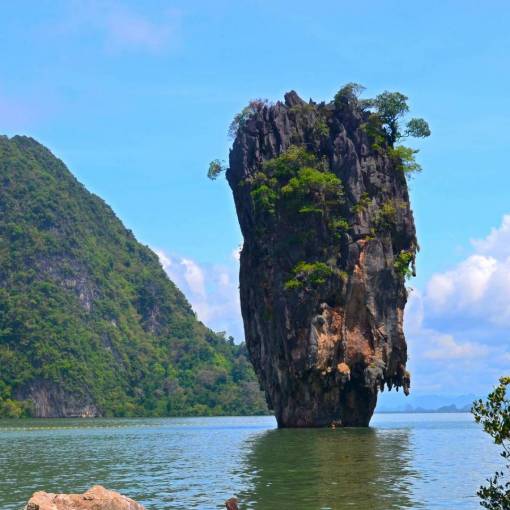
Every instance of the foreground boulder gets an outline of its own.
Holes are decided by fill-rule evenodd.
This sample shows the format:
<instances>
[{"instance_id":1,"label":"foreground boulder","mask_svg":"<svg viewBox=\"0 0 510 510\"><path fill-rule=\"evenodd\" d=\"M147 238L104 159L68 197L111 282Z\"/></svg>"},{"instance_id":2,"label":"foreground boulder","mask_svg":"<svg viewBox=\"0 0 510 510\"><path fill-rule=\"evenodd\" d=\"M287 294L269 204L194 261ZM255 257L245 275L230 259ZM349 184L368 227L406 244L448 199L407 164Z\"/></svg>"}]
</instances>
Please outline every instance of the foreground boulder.
<instances>
[{"instance_id":1,"label":"foreground boulder","mask_svg":"<svg viewBox=\"0 0 510 510\"><path fill-rule=\"evenodd\" d=\"M295 92L289 92L283 101L273 105L255 100L234 121L235 140L230 154L227 178L232 189L244 243L240 256L240 293L246 340L250 356L270 408L274 409L279 427L317 427L338 424L353 426L368 426L376 404L378 391L385 386L409 389L409 375L406 371L407 349L402 326L404 308L407 298L405 278L414 272L414 261L417 244L405 173L417 166L405 168L404 155L412 162L412 154L405 147L394 147L380 121L380 116L375 115L351 94L338 94L330 104L303 101Z\"/></svg>"},{"instance_id":2,"label":"foreground boulder","mask_svg":"<svg viewBox=\"0 0 510 510\"><path fill-rule=\"evenodd\" d=\"M224 502L227 510L239 510L237 498L233 497Z\"/></svg>"},{"instance_id":3,"label":"foreground boulder","mask_svg":"<svg viewBox=\"0 0 510 510\"><path fill-rule=\"evenodd\" d=\"M101 486L95 486L82 494L58 494L42 492L35 492L26 505L25 510L146 510L143 506L131 499L116 492L108 490Z\"/></svg>"}]
</instances>

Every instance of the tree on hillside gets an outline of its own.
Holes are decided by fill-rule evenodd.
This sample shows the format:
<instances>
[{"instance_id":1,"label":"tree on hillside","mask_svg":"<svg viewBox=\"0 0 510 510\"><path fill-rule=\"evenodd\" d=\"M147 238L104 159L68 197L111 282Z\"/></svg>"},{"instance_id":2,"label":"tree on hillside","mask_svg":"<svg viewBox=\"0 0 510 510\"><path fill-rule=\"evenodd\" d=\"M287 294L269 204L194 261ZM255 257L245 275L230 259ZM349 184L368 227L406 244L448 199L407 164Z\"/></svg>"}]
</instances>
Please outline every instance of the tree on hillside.
<instances>
[{"instance_id":1,"label":"tree on hillside","mask_svg":"<svg viewBox=\"0 0 510 510\"><path fill-rule=\"evenodd\" d=\"M506 473L502 470L495 473L488 481L488 485L482 486L477 493L481 500L481 505L490 510L510 510L510 482L508 478L510 471L510 401L507 391L510 381L510 377L502 377L497 387L488 396L486 401L478 400L473 404L472 411L477 423L481 423L484 431L491 436L496 444L501 446L502 450L500 454L505 460Z\"/></svg>"}]
</instances>

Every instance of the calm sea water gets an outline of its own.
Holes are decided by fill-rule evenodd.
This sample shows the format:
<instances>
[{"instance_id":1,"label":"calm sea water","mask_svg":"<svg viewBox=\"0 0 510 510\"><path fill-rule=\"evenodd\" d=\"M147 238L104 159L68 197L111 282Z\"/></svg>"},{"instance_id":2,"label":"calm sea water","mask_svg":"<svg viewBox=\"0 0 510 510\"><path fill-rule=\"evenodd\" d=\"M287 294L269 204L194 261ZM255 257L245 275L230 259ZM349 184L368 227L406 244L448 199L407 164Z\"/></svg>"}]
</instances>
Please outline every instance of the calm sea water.
<instances>
[{"instance_id":1,"label":"calm sea water","mask_svg":"<svg viewBox=\"0 0 510 510\"><path fill-rule=\"evenodd\" d=\"M222 509L224 500L234 495L240 499L240 509L275 510L349 509L370 510L411 509L479 509L476 488L500 465L497 449L467 414L375 415L370 429L276 430L274 418L268 417L153 419L0 421L0 510L20 510L33 491L82 492L94 484L100 484L125 494L143 503L147 509Z\"/></svg>"}]
</instances>

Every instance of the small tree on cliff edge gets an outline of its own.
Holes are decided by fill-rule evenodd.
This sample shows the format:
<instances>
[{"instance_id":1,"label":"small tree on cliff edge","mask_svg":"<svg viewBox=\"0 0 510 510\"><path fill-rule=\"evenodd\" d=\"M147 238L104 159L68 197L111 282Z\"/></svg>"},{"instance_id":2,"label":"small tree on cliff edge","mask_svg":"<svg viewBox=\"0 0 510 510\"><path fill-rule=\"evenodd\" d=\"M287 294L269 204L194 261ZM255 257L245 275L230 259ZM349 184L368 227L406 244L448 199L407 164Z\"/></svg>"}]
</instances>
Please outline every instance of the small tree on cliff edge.
<instances>
[{"instance_id":1,"label":"small tree on cliff edge","mask_svg":"<svg viewBox=\"0 0 510 510\"><path fill-rule=\"evenodd\" d=\"M496 444L502 446L501 456L506 460L506 475L507 481L503 480L505 473L501 471L496 472L493 477L488 479L488 485L480 487L477 493L481 500L481 505L490 510L510 510L510 482L507 475L510 471L510 402L507 392L510 381L510 377L502 377L497 387L488 396L486 401L478 400L473 404L472 411L477 423L481 423L485 432L491 436Z\"/></svg>"},{"instance_id":2,"label":"small tree on cliff edge","mask_svg":"<svg viewBox=\"0 0 510 510\"><path fill-rule=\"evenodd\" d=\"M339 90L335 96L334 103L337 107L341 107L342 103L358 103L362 108L373 109L372 120L377 122L382 129L386 137L388 143L392 146L401 139L409 137L420 138L424 138L430 136L431 132L428 123L422 118L411 118L404 126L402 122L404 118L409 112L408 97L400 92L393 92L385 91L372 99L359 99L359 97L366 88L358 83L348 83Z\"/></svg>"},{"instance_id":3,"label":"small tree on cliff edge","mask_svg":"<svg viewBox=\"0 0 510 510\"><path fill-rule=\"evenodd\" d=\"M418 138L427 138L431 133L427 120L420 118L412 118L406 122L405 119L410 109L407 102L408 97L402 93L385 91L371 99L360 99L359 97L365 89L362 85L355 83L348 83L339 90L334 99L335 108L342 109L346 105L356 105L364 110L368 110L370 114L365 124L361 128L370 136L372 149L386 152L395 162L395 166L408 175L421 171L421 167L414 157L419 151L403 145L395 145L402 140L409 137Z\"/></svg>"},{"instance_id":4,"label":"small tree on cliff edge","mask_svg":"<svg viewBox=\"0 0 510 510\"><path fill-rule=\"evenodd\" d=\"M357 83L351 82L343 86L336 94L333 101L335 108L341 110L346 106L355 106L370 112L369 120L360 127L371 137L373 149L387 152L390 157L395 161L395 166L409 176L422 170L415 158L418 151L409 147L394 144L407 137L422 138L429 137L431 133L428 123L422 118L412 118L405 123L405 118L409 112L408 97L401 93L385 91L371 99L359 99L365 88ZM235 116L229 128L229 137L235 138L240 128L246 124L250 117L271 104L267 99L254 99L242 111ZM226 166L216 159L210 163L207 176L214 181L219 175L225 172ZM311 103L307 107L312 108ZM324 124L326 131L328 126Z\"/></svg>"},{"instance_id":5,"label":"small tree on cliff edge","mask_svg":"<svg viewBox=\"0 0 510 510\"><path fill-rule=\"evenodd\" d=\"M398 92L390 92L386 91L376 96L372 103L381 121L389 142L392 145L402 138L411 137L422 138L430 136L430 129L427 122L421 118L412 118L407 122L402 132L401 120L409 111L409 107L407 103L408 97Z\"/></svg>"}]
</instances>

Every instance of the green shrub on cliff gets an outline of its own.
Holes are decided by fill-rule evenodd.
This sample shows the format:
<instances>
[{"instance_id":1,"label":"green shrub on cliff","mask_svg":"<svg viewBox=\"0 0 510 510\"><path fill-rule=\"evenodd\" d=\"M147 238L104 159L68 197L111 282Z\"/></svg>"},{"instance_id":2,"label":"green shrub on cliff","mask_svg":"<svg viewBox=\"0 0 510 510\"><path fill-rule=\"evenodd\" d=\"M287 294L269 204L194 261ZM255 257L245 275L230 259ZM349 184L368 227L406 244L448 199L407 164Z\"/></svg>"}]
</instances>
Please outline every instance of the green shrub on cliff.
<instances>
[{"instance_id":1,"label":"green shrub on cliff","mask_svg":"<svg viewBox=\"0 0 510 510\"><path fill-rule=\"evenodd\" d=\"M24 137L0 137L0 261L0 416L14 417L29 414L31 388L43 387L58 388L84 402L94 404L107 416L151 416L213 414L250 414L264 412L265 406L244 346L235 345L222 334L214 333L197 320L186 298L167 277L154 253L139 243L101 199L87 191L57 158L34 140Z\"/></svg>"},{"instance_id":2,"label":"green shrub on cliff","mask_svg":"<svg viewBox=\"0 0 510 510\"><path fill-rule=\"evenodd\" d=\"M415 156L419 151L411 148L400 145L394 147L389 147L388 152L389 156L394 160L396 167L406 174L411 174L416 173L421 171L422 169L421 165L416 161Z\"/></svg>"},{"instance_id":3,"label":"green shrub on cliff","mask_svg":"<svg viewBox=\"0 0 510 510\"><path fill-rule=\"evenodd\" d=\"M263 171L268 175L272 175L281 181L286 181L295 175L302 168L308 167L315 168L319 165L318 160L315 155L307 151L304 147L300 146L292 145L285 151L276 157L263 163Z\"/></svg>"},{"instance_id":4,"label":"green shrub on cliff","mask_svg":"<svg viewBox=\"0 0 510 510\"><path fill-rule=\"evenodd\" d=\"M318 170L314 168L304 167L299 170L296 176L292 177L286 185L281 188L282 195L287 204L296 204L300 213L318 212L322 214L326 212L328 208L337 204L342 196L343 190L341 181L335 174Z\"/></svg>"},{"instance_id":5,"label":"green shrub on cliff","mask_svg":"<svg viewBox=\"0 0 510 510\"><path fill-rule=\"evenodd\" d=\"M345 85L335 94L333 102L337 108L341 108L345 104L359 103L359 97L366 88L362 85L354 82L350 82Z\"/></svg>"},{"instance_id":6,"label":"green shrub on cliff","mask_svg":"<svg viewBox=\"0 0 510 510\"><path fill-rule=\"evenodd\" d=\"M398 140L407 137L416 137L421 138L430 136L431 132L427 122L421 118L411 118L403 127L402 120L409 111L409 107L407 103L408 97L398 92L393 92L385 91L377 96L372 100L367 103L375 109L375 115L379 118L382 128L386 135L389 144L393 146Z\"/></svg>"},{"instance_id":7,"label":"green shrub on cliff","mask_svg":"<svg viewBox=\"0 0 510 510\"><path fill-rule=\"evenodd\" d=\"M375 225L376 231L381 232L387 231L393 229L395 224L397 211L395 205L392 201L385 201L380 207L377 213L375 220Z\"/></svg>"},{"instance_id":8,"label":"green shrub on cliff","mask_svg":"<svg viewBox=\"0 0 510 510\"><path fill-rule=\"evenodd\" d=\"M396 257L394 263L394 268L397 273L398 274L407 279L411 278L413 276L413 272L412 265L414 260L414 256L412 252L403 250Z\"/></svg>"},{"instance_id":9,"label":"green shrub on cliff","mask_svg":"<svg viewBox=\"0 0 510 510\"><path fill-rule=\"evenodd\" d=\"M333 238L340 240L350 227L348 221L341 215L341 208L344 202L342 181L336 174L330 171L327 161L320 160L301 146L290 146L285 152L263 164L261 169L252 180L251 196L255 215L261 220L258 225L259 231L263 231L265 222L283 221L292 223L292 233L278 245L277 249L285 251L297 246L301 249L314 239L316 228ZM289 270L290 276L284 284L286 290L298 289L304 287L312 287L323 284L332 273L331 267L323 261L305 262L301 261ZM302 217L304 221L295 221L296 215Z\"/></svg>"},{"instance_id":10,"label":"green shrub on cliff","mask_svg":"<svg viewBox=\"0 0 510 510\"><path fill-rule=\"evenodd\" d=\"M219 159L214 159L216 160L211 161L209 165L208 174L207 172L207 177L212 180L216 180L220 174L224 172L226 170L225 165L218 160Z\"/></svg>"},{"instance_id":11,"label":"green shrub on cliff","mask_svg":"<svg viewBox=\"0 0 510 510\"><path fill-rule=\"evenodd\" d=\"M264 163L262 170L255 177L251 194L254 201L256 211L262 210L274 214L277 208L289 209L303 214L316 213L326 215L341 202L343 191L341 180L333 173L329 171L327 163L318 159L302 147L292 146L280 155Z\"/></svg>"},{"instance_id":12,"label":"green shrub on cliff","mask_svg":"<svg viewBox=\"0 0 510 510\"><path fill-rule=\"evenodd\" d=\"M271 215L275 213L276 202L278 198L278 194L274 187L274 180L269 180L264 177L258 180L262 182L250 192L253 199L256 211L271 214Z\"/></svg>"},{"instance_id":13,"label":"green shrub on cliff","mask_svg":"<svg viewBox=\"0 0 510 510\"><path fill-rule=\"evenodd\" d=\"M349 83L340 89L335 98L334 103L337 108L341 108L344 103L356 103L361 109L371 111L362 128L371 140L371 146L373 150L382 151L386 150L391 158L395 161L396 167L407 174L411 174L420 171L421 167L416 161L415 157L418 151L401 145L395 146L397 142L404 138L412 137L417 138L424 138L430 136L431 132L428 123L422 118L412 118L404 123L404 118L409 112L408 97L401 93L385 91L372 99L359 100L359 95L366 89L357 83Z\"/></svg>"},{"instance_id":14,"label":"green shrub on cliff","mask_svg":"<svg viewBox=\"0 0 510 510\"><path fill-rule=\"evenodd\" d=\"M333 269L323 262L311 262L299 261L293 269L294 278L288 279L284 286L287 290L299 288L306 286L316 286L324 284L333 273Z\"/></svg>"}]
</instances>

